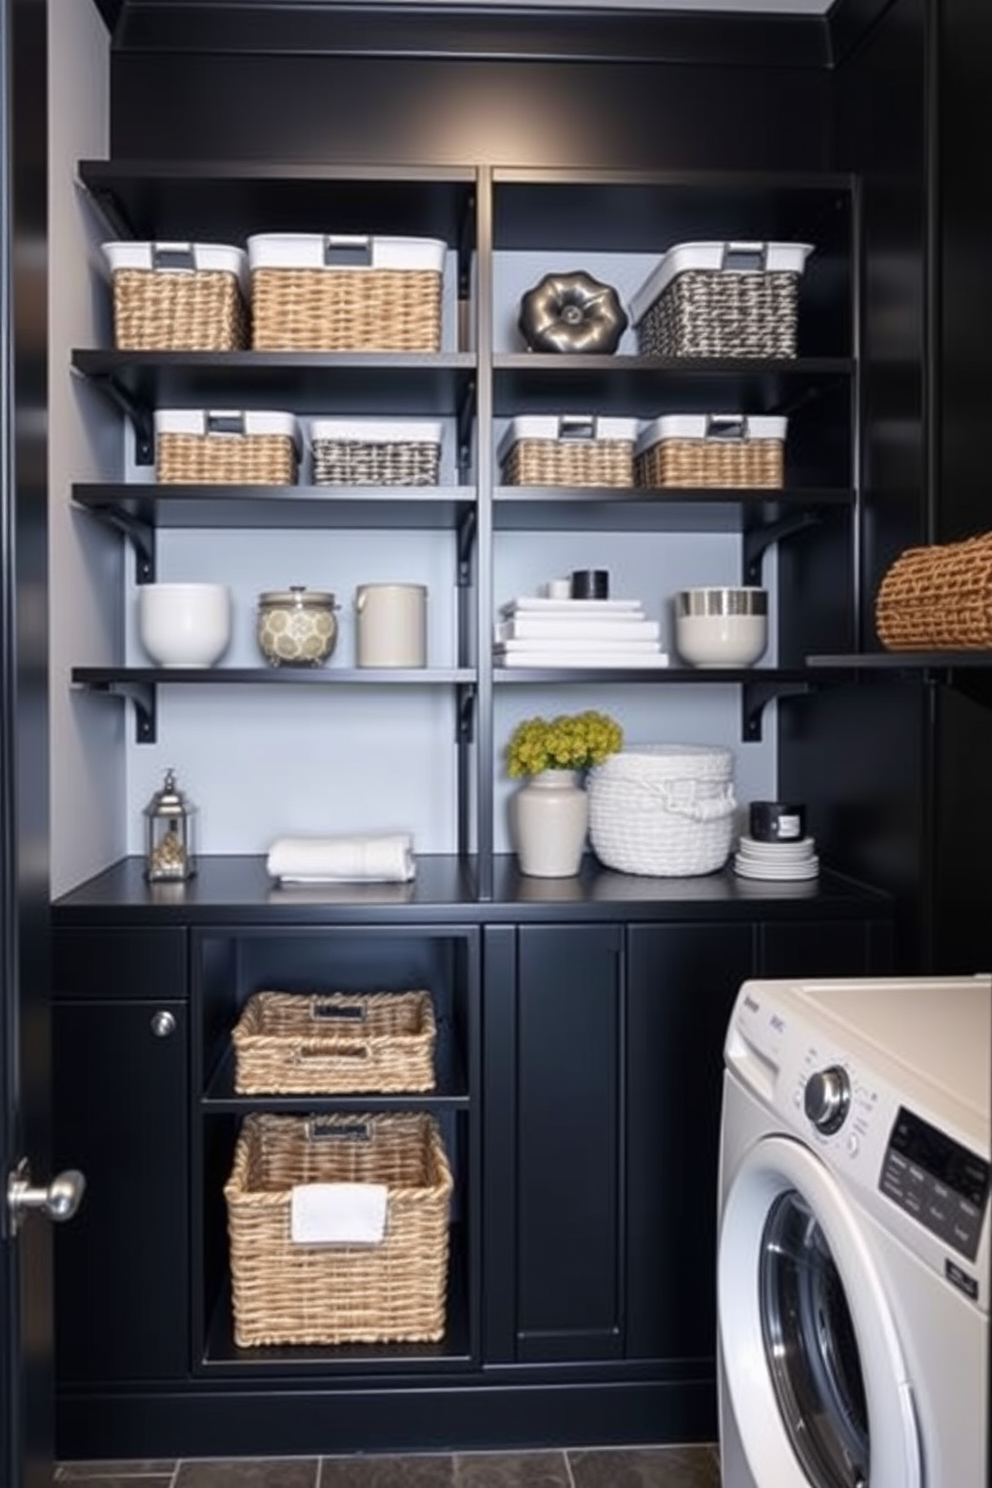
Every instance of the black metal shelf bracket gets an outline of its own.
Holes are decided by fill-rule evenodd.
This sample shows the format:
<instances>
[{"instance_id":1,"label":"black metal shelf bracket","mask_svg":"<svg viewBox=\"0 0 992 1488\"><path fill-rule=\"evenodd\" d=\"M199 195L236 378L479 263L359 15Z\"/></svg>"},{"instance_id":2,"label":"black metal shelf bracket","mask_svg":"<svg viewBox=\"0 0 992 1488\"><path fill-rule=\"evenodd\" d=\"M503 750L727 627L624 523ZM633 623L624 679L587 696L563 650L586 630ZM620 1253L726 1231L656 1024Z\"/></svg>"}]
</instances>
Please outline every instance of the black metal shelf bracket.
<instances>
[{"instance_id":1,"label":"black metal shelf bracket","mask_svg":"<svg viewBox=\"0 0 992 1488\"><path fill-rule=\"evenodd\" d=\"M821 520L820 513L810 510L803 510L788 515L762 526L744 532L742 547L743 584L751 586L760 586L762 581L763 557L768 548L774 544L817 525Z\"/></svg>"},{"instance_id":2,"label":"black metal shelf bracket","mask_svg":"<svg viewBox=\"0 0 992 1488\"><path fill-rule=\"evenodd\" d=\"M93 508L94 512L113 527L122 532L133 545L135 553L135 578L138 585L154 582L156 574L156 539L155 528L149 523L129 512L109 506Z\"/></svg>"},{"instance_id":3,"label":"black metal shelf bracket","mask_svg":"<svg viewBox=\"0 0 992 1488\"><path fill-rule=\"evenodd\" d=\"M145 466L154 464L154 411L127 390L121 382L109 372L92 375L82 374L124 412L133 425L135 438L134 456L136 465Z\"/></svg>"},{"instance_id":4,"label":"black metal shelf bracket","mask_svg":"<svg viewBox=\"0 0 992 1488\"><path fill-rule=\"evenodd\" d=\"M474 743L474 726L477 691L475 682L458 684L456 689L457 701L457 713L455 742L459 745L466 745Z\"/></svg>"},{"instance_id":5,"label":"black metal shelf bracket","mask_svg":"<svg viewBox=\"0 0 992 1488\"><path fill-rule=\"evenodd\" d=\"M77 186L115 239L132 240L137 236L134 228L126 213L121 207L116 193L110 187L92 187L77 178Z\"/></svg>"},{"instance_id":6,"label":"black metal shelf bracket","mask_svg":"<svg viewBox=\"0 0 992 1488\"><path fill-rule=\"evenodd\" d=\"M458 519L457 532L457 587L462 588L470 587L472 583L473 557L477 525L477 515L475 507L468 507Z\"/></svg>"},{"instance_id":7,"label":"black metal shelf bracket","mask_svg":"<svg viewBox=\"0 0 992 1488\"><path fill-rule=\"evenodd\" d=\"M810 682L788 681L770 678L759 681L744 681L741 686L741 735L743 742L760 742L762 738L762 724L764 709L771 702L783 697L807 695L813 690Z\"/></svg>"},{"instance_id":8,"label":"black metal shelf bracket","mask_svg":"<svg viewBox=\"0 0 992 1488\"><path fill-rule=\"evenodd\" d=\"M476 409L476 381L471 377L466 383L463 396L457 414L458 467L460 474L468 473L471 461L471 441Z\"/></svg>"},{"instance_id":9,"label":"black metal shelf bracket","mask_svg":"<svg viewBox=\"0 0 992 1488\"><path fill-rule=\"evenodd\" d=\"M458 300L468 302L471 295L471 272L475 227L476 199L473 191L467 199L465 210L459 225L457 249L457 268Z\"/></svg>"},{"instance_id":10,"label":"black metal shelf bracket","mask_svg":"<svg viewBox=\"0 0 992 1488\"><path fill-rule=\"evenodd\" d=\"M85 684L90 690L128 699L133 703L135 714L135 741L138 745L155 743L157 736L157 690L155 684L151 682L126 679Z\"/></svg>"}]
</instances>

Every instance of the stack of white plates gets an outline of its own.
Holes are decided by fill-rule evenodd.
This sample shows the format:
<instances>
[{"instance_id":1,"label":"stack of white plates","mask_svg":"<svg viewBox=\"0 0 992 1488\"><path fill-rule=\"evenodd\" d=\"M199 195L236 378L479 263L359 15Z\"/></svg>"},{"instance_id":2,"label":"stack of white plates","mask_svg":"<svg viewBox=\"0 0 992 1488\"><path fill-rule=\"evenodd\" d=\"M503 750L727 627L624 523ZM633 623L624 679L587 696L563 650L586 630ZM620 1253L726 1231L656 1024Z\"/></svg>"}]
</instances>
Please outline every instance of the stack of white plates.
<instances>
[{"instance_id":1,"label":"stack of white plates","mask_svg":"<svg viewBox=\"0 0 992 1488\"><path fill-rule=\"evenodd\" d=\"M741 837L734 859L734 871L744 878L787 882L807 880L817 877L819 869L819 860L815 852L815 838L806 837L796 841L764 842L745 835Z\"/></svg>"}]
</instances>

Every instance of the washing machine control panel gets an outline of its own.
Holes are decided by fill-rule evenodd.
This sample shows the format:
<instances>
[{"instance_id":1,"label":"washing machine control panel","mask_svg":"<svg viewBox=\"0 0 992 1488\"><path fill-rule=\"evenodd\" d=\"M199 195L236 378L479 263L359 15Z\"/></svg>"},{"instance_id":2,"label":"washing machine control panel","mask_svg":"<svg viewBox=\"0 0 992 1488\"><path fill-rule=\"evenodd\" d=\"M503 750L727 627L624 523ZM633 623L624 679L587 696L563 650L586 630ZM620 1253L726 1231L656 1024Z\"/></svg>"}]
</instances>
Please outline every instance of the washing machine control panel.
<instances>
[{"instance_id":1,"label":"washing machine control panel","mask_svg":"<svg viewBox=\"0 0 992 1488\"><path fill-rule=\"evenodd\" d=\"M842 1065L832 1065L809 1074L805 1084L803 1098L805 1113L818 1132L831 1134L839 1130L845 1121L850 1107L851 1085L847 1070Z\"/></svg>"},{"instance_id":2,"label":"washing machine control panel","mask_svg":"<svg viewBox=\"0 0 992 1488\"><path fill-rule=\"evenodd\" d=\"M990 1163L901 1105L891 1131L878 1186L885 1195L958 1252L973 1260L977 1254L983 1217L990 1186Z\"/></svg>"}]
</instances>

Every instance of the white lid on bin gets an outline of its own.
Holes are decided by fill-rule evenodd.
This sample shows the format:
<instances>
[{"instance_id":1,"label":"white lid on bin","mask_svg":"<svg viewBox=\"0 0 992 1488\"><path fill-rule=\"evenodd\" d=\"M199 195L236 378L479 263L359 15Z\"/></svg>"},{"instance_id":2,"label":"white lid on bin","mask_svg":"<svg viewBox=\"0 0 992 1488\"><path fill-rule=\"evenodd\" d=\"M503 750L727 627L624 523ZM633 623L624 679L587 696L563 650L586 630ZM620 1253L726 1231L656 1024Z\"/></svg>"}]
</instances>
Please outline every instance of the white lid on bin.
<instances>
[{"instance_id":1,"label":"white lid on bin","mask_svg":"<svg viewBox=\"0 0 992 1488\"><path fill-rule=\"evenodd\" d=\"M311 441L325 440L334 442L349 441L375 444L388 443L424 443L441 445L442 427L441 421L318 418L310 421L309 434Z\"/></svg>"},{"instance_id":2,"label":"white lid on bin","mask_svg":"<svg viewBox=\"0 0 992 1488\"><path fill-rule=\"evenodd\" d=\"M814 245L786 242L728 240L722 241L682 243L669 249L630 300L631 321L636 325L675 276L689 270L703 270L731 272L803 272L807 258L814 250Z\"/></svg>"},{"instance_id":3,"label":"white lid on bin","mask_svg":"<svg viewBox=\"0 0 992 1488\"><path fill-rule=\"evenodd\" d=\"M497 455L498 460L503 461L517 442L531 439L573 441L635 441L637 433L638 422L636 418L602 417L591 415L530 415L513 419L500 440Z\"/></svg>"},{"instance_id":4,"label":"white lid on bin","mask_svg":"<svg viewBox=\"0 0 992 1488\"><path fill-rule=\"evenodd\" d=\"M202 436L230 436L235 437L271 435L291 437L298 453L301 447L300 427L296 417L289 412L254 410L158 409L154 415L155 435L176 434Z\"/></svg>"},{"instance_id":5,"label":"white lid on bin","mask_svg":"<svg viewBox=\"0 0 992 1488\"><path fill-rule=\"evenodd\" d=\"M247 241L250 271L262 268L280 268L297 269L324 268L353 270L384 269L443 271L447 245L442 239L410 237L276 233L250 236Z\"/></svg>"},{"instance_id":6,"label":"white lid on bin","mask_svg":"<svg viewBox=\"0 0 992 1488\"><path fill-rule=\"evenodd\" d=\"M162 241L112 241L100 245L111 274L120 270L137 270L181 273L203 271L226 272L237 276L243 295L248 295L248 256L244 250L236 246L207 243Z\"/></svg>"},{"instance_id":7,"label":"white lid on bin","mask_svg":"<svg viewBox=\"0 0 992 1488\"><path fill-rule=\"evenodd\" d=\"M788 421L784 416L762 416L715 414L665 415L642 426L636 442L635 453L639 455L664 440L708 440L726 442L757 440L785 440Z\"/></svg>"}]
</instances>

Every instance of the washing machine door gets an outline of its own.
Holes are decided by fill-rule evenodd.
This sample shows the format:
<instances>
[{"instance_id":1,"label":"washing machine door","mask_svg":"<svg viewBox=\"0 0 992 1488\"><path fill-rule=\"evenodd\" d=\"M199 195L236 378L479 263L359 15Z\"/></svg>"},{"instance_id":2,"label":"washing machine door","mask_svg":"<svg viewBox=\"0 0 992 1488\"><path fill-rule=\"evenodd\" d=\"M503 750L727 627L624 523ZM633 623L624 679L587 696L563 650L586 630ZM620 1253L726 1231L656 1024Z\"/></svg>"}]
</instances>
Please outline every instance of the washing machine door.
<instances>
[{"instance_id":1,"label":"washing machine door","mask_svg":"<svg viewBox=\"0 0 992 1488\"><path fill-rule=\"evenodd\" d=\"M812 1150L789 1138L771 1136L756 1143L741 1160L722 1206L718 1266L721 1370L756 1488L922 1488L922 1457L908 1377L895 1325L869 1245L842 1190Z\"/></svg>"}]
</instances>

